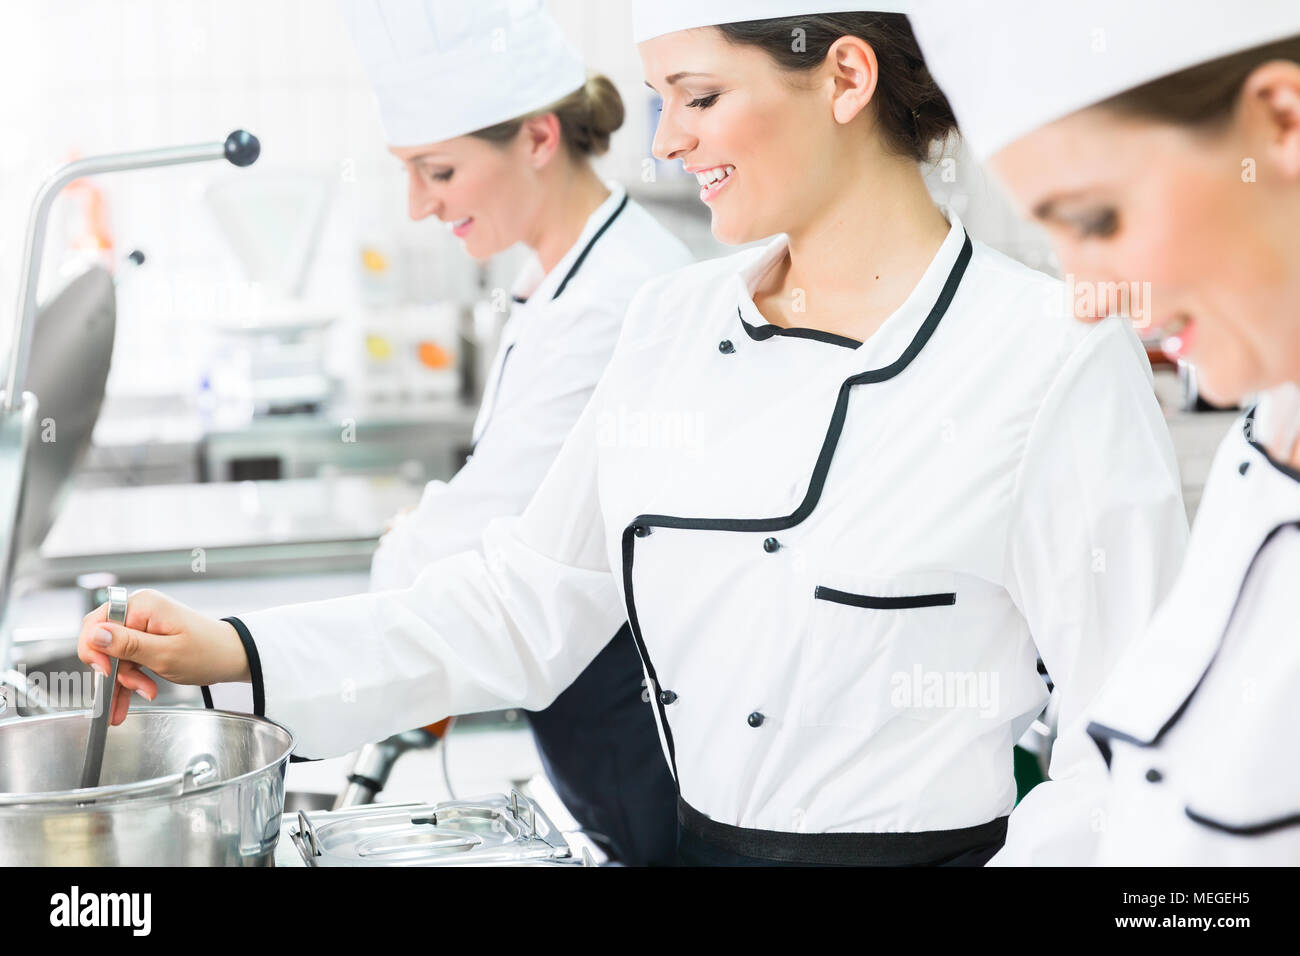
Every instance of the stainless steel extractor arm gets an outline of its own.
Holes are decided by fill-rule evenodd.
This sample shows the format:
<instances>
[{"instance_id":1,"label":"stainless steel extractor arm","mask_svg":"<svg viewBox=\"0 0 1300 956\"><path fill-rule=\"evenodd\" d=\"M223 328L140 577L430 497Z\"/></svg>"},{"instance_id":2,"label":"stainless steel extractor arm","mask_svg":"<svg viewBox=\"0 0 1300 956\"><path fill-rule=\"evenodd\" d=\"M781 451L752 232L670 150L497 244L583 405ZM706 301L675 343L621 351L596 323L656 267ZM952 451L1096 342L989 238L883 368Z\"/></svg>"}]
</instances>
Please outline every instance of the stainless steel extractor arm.
<instances>
[{"instance_id":1,"label":"stainless steel extractor arm","mask_svg":"<svg viewBox=\"0 0 1300 956\"><path fill-rule=\"evenodd\" d=\"M2 407L3 412L11 412L18 407L26 373L31 334L37 310L36 296L48 214L55 198L65 185L82 177L110 172L226 159L236 166L248 166L257 160L261 145L256 137L244 130L236 130L221 142L162 148L92 157L68 163L54 170L40 187L30 212L21 271L21 281Z\"/></svg>"}]
</instances>

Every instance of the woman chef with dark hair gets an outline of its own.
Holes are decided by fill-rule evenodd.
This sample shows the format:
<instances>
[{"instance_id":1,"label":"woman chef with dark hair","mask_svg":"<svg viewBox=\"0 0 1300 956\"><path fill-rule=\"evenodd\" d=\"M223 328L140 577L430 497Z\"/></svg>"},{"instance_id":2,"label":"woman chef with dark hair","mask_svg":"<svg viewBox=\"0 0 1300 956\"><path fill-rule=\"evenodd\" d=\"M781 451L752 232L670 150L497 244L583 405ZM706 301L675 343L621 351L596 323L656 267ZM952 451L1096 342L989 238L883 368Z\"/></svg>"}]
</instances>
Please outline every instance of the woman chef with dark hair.
<instances>
[{"instance_id":1,"label":"woman chef with dark hair","mask_svg":"<svg viewBox=\"0 0 1300 956\"><path fill-rule=\"evenodd\" d=\"M1196 364L1201 390L1222 403L1250 405L1221 443L1206 484L1184 567L1168 599L1089 709L1087 729L1109 767L1109 786L1061 823L1074 829L1083 851L1101 834L1097 863L1127 865L1295 865L1300 862L1300 748L1296 728L1300 656L1295 604L1300 572L1300 251L1300 5L1293 0L1261 0L1228 8L1216 0L1188 0L1172 5L1106 0L1066 3L1001 0L959 5L936 0L917 4L917 30L979 156L988 158L1023 210L1049 229L1065 267L1085 282L1149 283L1155 319L1170 355Z\"/></svg>"},{"instance_id":2,"label":"woman chef with dark hair","mask_svg":"<svg viewBox=\"0 0 1300 956\"><path fill-rule=\"evenodd\" d=\"M1187 527L1170 439L1152 390L1150 365L1130 325L1118 319L1088 326L1073 321L1063 285L970 238L955 211L935 208L920 170L954 125L896 1L865 12L833 0L640 3L637 39L646 82L664 99L653 151L696 175L718 239L755 247L648 281L632 299L611 364L524 515L490 523L481 547L426 567L411 588L210 620L153 592L135 595L126 629L87 617L79 653L102 666L111 652L182 682L251 681L259 712L292 728L304 753L321 756L452 713L509 705L546 706L626 619L641 656L664 752L678 790L679 858L686 863L981 864L1002 848L1010 814L1019 847L1051 848L1069 807L1090 799L1105 767L1079 719L1106 675L1172 582ZM1046 703L1040 655L1061 695L1061 727L1052 774L1014 814L1013 745ZM151 689L137 668L122 683Z\"/></svg>"}]
</instances>

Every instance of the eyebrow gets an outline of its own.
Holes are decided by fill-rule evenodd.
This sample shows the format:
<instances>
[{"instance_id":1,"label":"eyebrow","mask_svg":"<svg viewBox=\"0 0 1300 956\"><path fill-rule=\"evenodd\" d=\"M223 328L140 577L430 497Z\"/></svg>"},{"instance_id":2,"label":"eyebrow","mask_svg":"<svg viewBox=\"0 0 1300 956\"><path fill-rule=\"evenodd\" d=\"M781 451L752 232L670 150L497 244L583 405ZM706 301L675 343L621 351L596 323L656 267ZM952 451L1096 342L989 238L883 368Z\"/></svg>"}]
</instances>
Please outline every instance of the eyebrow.
<instances>
[{"instance_id":1,"label":"eyebrow","mask_svg":"<svg viewBox=\"0 0 1300 956\"><path fill-rule=\"evenodd\" d=\"M703 72L681 71L665 77L666 84L673 85L680 80L689 77L702 77L715 78L716 74ZM658 91L646 80L645 85L652 90Z\"/></svg>"}]
</instances>

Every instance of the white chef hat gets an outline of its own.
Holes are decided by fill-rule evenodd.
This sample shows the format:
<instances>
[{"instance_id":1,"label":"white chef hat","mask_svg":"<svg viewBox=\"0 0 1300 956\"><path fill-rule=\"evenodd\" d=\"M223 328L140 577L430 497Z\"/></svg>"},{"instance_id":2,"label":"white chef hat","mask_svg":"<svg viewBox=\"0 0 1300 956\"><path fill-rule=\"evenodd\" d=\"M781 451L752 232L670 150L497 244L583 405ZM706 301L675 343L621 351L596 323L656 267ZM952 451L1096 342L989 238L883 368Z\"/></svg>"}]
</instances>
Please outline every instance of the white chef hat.
<instances>
[{"instance_id":1,"label":"white chef hat","mask_svg":"<svg viewBox=\"0 0 1300 956\"><path fill-rule=\"evenodd\" d=\"M636 0L634 36L637 43L665 34L692 28L738 22L831 13L860 12L907 13L910 0L789 0L670 0Z\"/></svg>"},{"instance_id":2,"label":"white chef hat","mask_svg":"<svg viewBox=\"0 0 1300 956\"><path fill-rule=\"evenodd\" d=\"M539 0L340 0L340 5L378 102L389 145L412 146L442 141L510 120L551 105L585 84L585 66Z\"/></svg>"},{"instance_id":3,"label":"white chef hat","mask_svg":"<svg viewBox=\"0 0 1300 956\"><path fill-rule=\"evenodd\" d=\"M1186 68L1300 33L1300 0L1256 0L1227 6L1223 0L1180 0L1176 5L1138 0L961 0L913 0L911 19L929 69L951 103L967 144L983 159L1040 126L1135 87Z\"/></svg>"}]
</instances>

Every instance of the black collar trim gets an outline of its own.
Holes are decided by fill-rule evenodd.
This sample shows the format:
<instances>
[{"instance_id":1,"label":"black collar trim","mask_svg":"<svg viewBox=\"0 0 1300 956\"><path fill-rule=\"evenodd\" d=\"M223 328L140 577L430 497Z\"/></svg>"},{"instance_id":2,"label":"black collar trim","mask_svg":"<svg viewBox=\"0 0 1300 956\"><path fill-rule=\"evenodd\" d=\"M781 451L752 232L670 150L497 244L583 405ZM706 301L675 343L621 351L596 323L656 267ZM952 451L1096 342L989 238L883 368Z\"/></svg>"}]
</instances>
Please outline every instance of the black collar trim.
<instances>
[{"instance_id":1,"label":"black collar trim","mask_svg":"<svg viewBox=\"0 0 1300 956\"><path fill-rule=\"evenodd\" d=\"M772 324L765 324L761 326L754 326L745 320L738 305L737 315L747 335L755 341L763 341L776 336L782 336L815 340L853 349L859 348L863 343L855 339L816 329L797 327L783 327Z\"/></svg>"},{"instance_id":2,"label":"black collar trim","mask_svg":"<svg viewBox=\"0 0 1300 956\"><path fill-rule=\"evenodd\" d=\"M1265 448L1251 437L1254 427L1255 415L1258 405L1251 407L1242 420L1243 436L1249 445L1253 448L1275 469L1284 475L1295 481L1300 482L1300 471L1273 458Z\"/></svg>"},{"instance_id":3,"label":"black collar trim","mask_svg":"<svg viewBox=\"0 0 1300 956\"><path fill-rule=\"evenodd\" d=\"M1182 717L1217 661L1233 621L1240 607L1241 597L1260 557L1274 538L1281 532L1290 528L1300 528L1300 521L1287 521L1273 528L1265 537L1252 558L1239 584L1236 598L1218 643L1203 672L1187 695L1166 721L1148 741L1096 721L1088 724L1086 730L1100 751L1109 768L1111 761L1110 741L1119 740L1141 748L1148 748L1157 745L1167 733Z\"/></svg>"},{"instance_id":4,"label":"black collar trim","mask_svg":"<svg viewBox=\"0 0 1300 956\"><path fill-rule=\"evenodd\" d=\"M564 291L570 281L579 270L593 247L628 205L629 197L626 193L615 210L600 227L585 246L563 279L552 297L552 301L559 298Z\"/></svg>"},{"instance_id":5,"label":"black collar trim","mask_svg":"<svg viewBox=\"0 0 1300 956\"><path fill-rule=\"evenodd\" d=\"M806 495L797 509L791 514L771 518L739 519L696 518L660 515L642 515L633 520L632 525L743 532L784 530L799 524L811 514L819 501L832 460L845 422L851 389L859 385L879 383L893 378L905 370L921 352L932 336L953 300L973 253L971 240L968 235L940 293L928 315L903 353L889 365L855 374L842 383L822 447L816 462Z\"/></svg>"}]
</instances>

